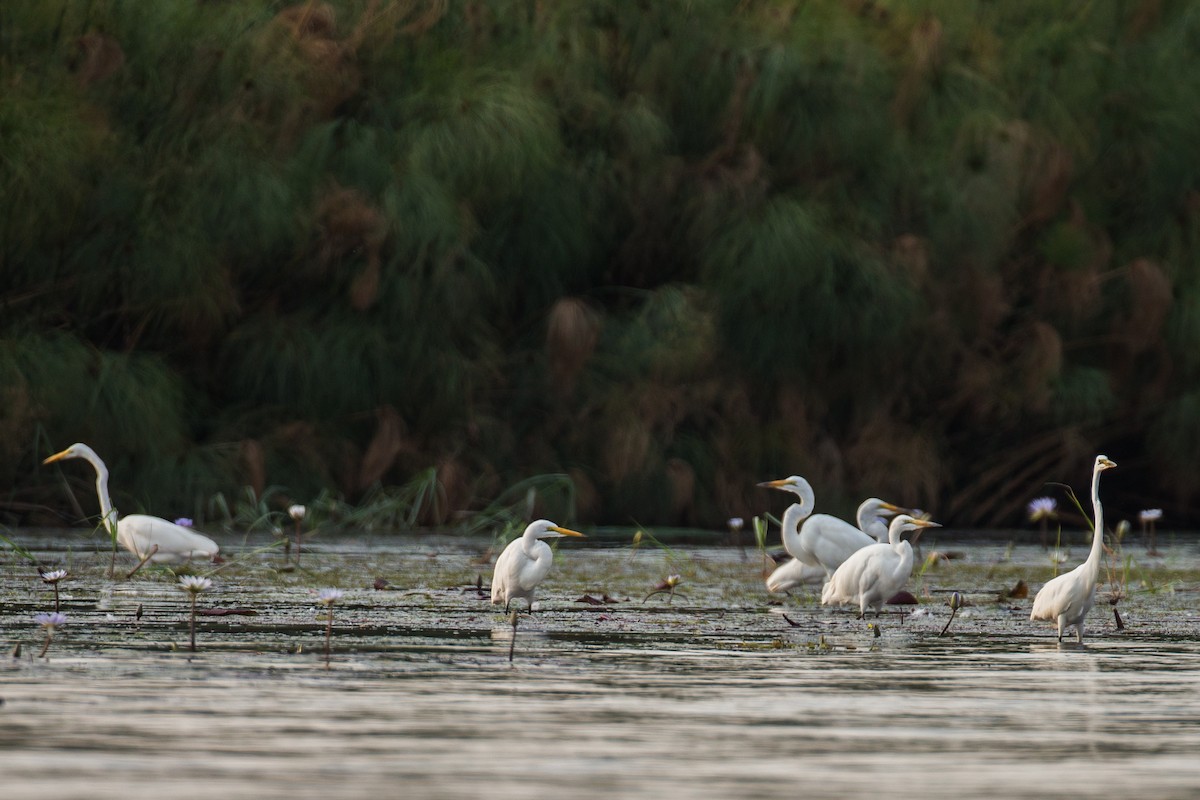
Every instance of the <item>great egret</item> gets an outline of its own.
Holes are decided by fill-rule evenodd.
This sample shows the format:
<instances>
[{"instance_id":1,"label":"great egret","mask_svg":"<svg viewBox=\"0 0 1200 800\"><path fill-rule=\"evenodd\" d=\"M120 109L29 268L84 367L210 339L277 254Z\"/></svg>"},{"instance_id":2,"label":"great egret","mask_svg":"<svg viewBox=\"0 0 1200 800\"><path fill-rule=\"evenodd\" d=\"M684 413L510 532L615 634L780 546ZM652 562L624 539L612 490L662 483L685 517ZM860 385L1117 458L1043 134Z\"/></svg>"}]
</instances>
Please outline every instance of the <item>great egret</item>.
<instances>
[{"instance_id":1,"label":"great egret","mask_svg":"<svg viewBox=\"0 0 1200 800\"><path fill-rule=\"evenodd\" d=\"M1091 550L1086 561L1071 571L1055 577L1044 585L1035 597L1030 620L1057 620L1058 640L1061 643L1065 630L1070 626L1075 625L1078 642L1083 644L1084 620L1094 601L1094 591L1098 580L1101 553L1103 548L1103 511L1099 496L1099 482L1101 472L1116 467L1115 463L1102 454L1095 459L1092 481L1092 501L1094 512L1094 530Z\"/></svg>"},{"instance_id":2,"label":"great egret","mask_svg":"<svg viewBox=\"0 0 1200 800\"><path fill-rule=\"evenodd\" d=\"M778 489L796 494L801 499L785 511L781 531L785 549L795 558L808 566L822 568L827 578L852 554L863 547L883 541L887 534L887 526L879 517L906 510L874 497L865 501L858 507L857 518L860 528L827 514L812 515L814 494L810 484L802 477L794 475L788 478L760 483L759 486Z\"/></svg>"},{"instance_id":3,"label":"great egret","mask_svg":"<svg viewBox=\"0 0 1200 800\"><path fill-rule=\"evenodd\" d=\"M775 593L785 593L802 586L819 586L827 577L824 568L805 564L797 559L791 558L774 569L765 581L768 592Z\"/></svg>"},{"instance_id":4,"label":"great egret","mask_svg":"<svg viewBox=\"0 0 1200 800\"><path fill-rule=\"evenodd\" d=\"M864 616L867 608L874 607L878 617L884 603L903 588L911 574L913 561L913 551L909 542L901 540L902 532L940 526L938 523L901 514L892 519L888 529L889 542L870 545L851 554L835 572L823 589L821 600L822 605L858 604L860 618Z\"/></svg>"},{"instance_id":5,"label":"great egret","mask_svg":"<svg viewBox=\"0 0 1200 800\"><path fill-rule=\"evenodd\" d=\"M512 599L526 598L531 613L535 588L545 579L552 565L553 551L542 539L565 537L585 537L582 533L567 529L547 520L537 520L527 526L522 536L509 543L496 562L491 587L491 603L494 605L504 601L506 614Z\"/></svg>"},{"instance_id":6,"label":"great egret","mask_svg":"<svg viewBox=\"0 0 1200 800\"><path fill-rule=\"evenodd\" d=\"M158 563L172 563L186 561L194 558L211 559L219 553L218 545L207 537L161 518L147 515L135 514L118 519L117 511L112 504L108 489L109 470L98 455L88 445L77 443L45 459L43 465L71 458L81 458L91 463L97 474L96 484L102 518L107 526L116 525L117 541L140 559Z\"/></svg>"}]
</instances>

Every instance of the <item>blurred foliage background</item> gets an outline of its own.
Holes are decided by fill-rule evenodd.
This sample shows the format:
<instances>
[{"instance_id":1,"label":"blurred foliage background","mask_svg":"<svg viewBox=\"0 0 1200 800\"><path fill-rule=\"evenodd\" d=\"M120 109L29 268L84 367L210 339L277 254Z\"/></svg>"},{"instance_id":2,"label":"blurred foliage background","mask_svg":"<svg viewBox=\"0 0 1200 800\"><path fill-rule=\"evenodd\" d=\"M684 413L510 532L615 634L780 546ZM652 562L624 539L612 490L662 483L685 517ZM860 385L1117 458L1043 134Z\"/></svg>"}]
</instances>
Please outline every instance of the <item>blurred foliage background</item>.
<instances>
[{"instance_id":1,"label":"blurred foliage background","mask_svg":"<svg viewBox=\"0 0 1200 800\"><path fill-rule=\"evenodd\" d=\"M1019 525L1026 501L1057 479L1085 490L1093 455L1104 451L1123 466L1106 485L1118 514L1161 505L1170 524L1196 524L1200 469L1200 5L1182 0L1058 4L1032 0L330 0L3 0L0 28L0 516L15 524L79 518L64 498L64 476L88 498L89 471L40 467L40 458L77 440L91 443L109 463L118 507L203 519L214 496L273 492L281 504L330 492L350 503L433 474L440 494L421 524L445 524L534 474L570 475L580 521L714 526L769 506L755 482L799 472L816 486L818 509L846 514L868 494L932 510L950 525Z\"/></svg>"}]
</instances>

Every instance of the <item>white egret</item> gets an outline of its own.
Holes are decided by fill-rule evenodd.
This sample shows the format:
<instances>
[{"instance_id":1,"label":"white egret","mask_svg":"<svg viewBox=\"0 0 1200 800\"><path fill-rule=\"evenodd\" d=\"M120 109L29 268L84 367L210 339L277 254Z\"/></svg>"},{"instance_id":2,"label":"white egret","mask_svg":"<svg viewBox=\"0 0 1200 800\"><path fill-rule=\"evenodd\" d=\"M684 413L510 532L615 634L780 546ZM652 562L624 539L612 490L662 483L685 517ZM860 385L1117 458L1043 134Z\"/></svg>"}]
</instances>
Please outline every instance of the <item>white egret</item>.
<instances>
[{"instance_id":1,"label":"white egret","mask_svg":"<svg viewBox=\"0 0 1200 800\"><path fill-rule=\"evenodd\" d=\"M1062 641L1065 630L1071 626L1075 626L1078 642L1083 643L1085 617L1094 603L1094 592L1098 579L1103 541L1103 511L1099 496L1100 473L1117 465L1104 455L1098 455L1095 461L1092 479L1092 501L1094 512L1094 530L1091 550L1086 561L1070 572L1057 576L1045 584L1035 597L1030 620L1053 620L1057 622L1058 641Z\"/></svg>"},{"instance_id":2,"label":"white egret","mask_svg":"<svg viewBox=\"0 0 1200 800\"><path fill-rule=\"evenodd\" d=\"M803 586L818 586L827 578L824 567L807 565L794 557L774 569L766 580L766 589L772 593L784 593Z\"/></svg>"},{"instance_id":3,"label":"white egret","mask_svg":"<svg viewBox=\"0 0 1200 800\"><path fill-rule=\"evenodd\" d=\"M904 531L919 530L929 527L941 527L938 523L901 514L892 519L888 529L889 542L870 545L854 552L839 566L823 589L821 600L822 605L858 604L860 618L865 616L867 608L875 608L877 617L881 612L883 604L903 588L911 574L913 562L913 551L909 542L900 539Z\"/></svg>"},{"instance_id":4,"label":"white egret","mask_svg":"<svg viewBox=\"0 0 1200 800\"><path fill-rule=\"evenodd\" d=\"M512 599L526 598L531 613L535 588L545 579L552 565L553 551L542 539L565 537L585 537L582 533L567 529L547 520L537 520L526 527L523 535L509 543L496 562L491 587L491 603L494 605L504 601L506 614Z\"/></svg>"},{"instance_id":5,"label":"white egret","mask_svg":"<svg viewBox=\"0 0 1200 800\"><path fill-rule=\"evenodd\" d=\"M71 458L81 458L91 463L97 474L96 484L102 518L107 527L115 524L117 541L144 562L148 560L154 563L172 563L186 561L193 558L210 559L218 555L219 547L214 541L203 535L158 517L136 514L120 518L112 504L108 489L109 470L98 455L88 445L77 443L45 459L43 465Z\"/></svg>"},{"instance_id":6,"label":"white egret","mask_svg":"<svg viewBox=\"0 0 1200 800\"><path fill-rule=\"evenodd\" d=\"M787 478L757 484L762 487L773 488L794 493L801 499L786 510L781 524L784 547L794 558L811 567L820 567L827 578L853 553L863 547L883 541L887 534L887 526L880 517L906 510L877 498L869 498L859 506L857 514L858 528L842 520L827 514L812 515L814 494L810 484L802 477L793 475Z\"/></svg>"}]
</instances>

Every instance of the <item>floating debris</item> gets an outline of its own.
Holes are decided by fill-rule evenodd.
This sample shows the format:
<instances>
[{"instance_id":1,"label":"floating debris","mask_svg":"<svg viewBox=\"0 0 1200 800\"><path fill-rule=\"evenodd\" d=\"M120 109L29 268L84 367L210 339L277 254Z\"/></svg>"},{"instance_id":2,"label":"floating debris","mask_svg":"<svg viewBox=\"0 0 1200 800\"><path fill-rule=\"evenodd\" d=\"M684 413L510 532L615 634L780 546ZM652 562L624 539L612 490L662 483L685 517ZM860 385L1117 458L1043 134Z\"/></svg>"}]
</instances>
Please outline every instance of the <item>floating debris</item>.
<instances>
[{"instance_id":1,"label":"floating debris","mask_svg":"<svg viewBox=\"0 0 1200 800\"><path fill-rule=\"evenodd\" d=\"M198 608L196 614L202 616L225 616L234 615L249 616L258 615L258 611L252 608L240 607L225 608L221 607L215 607L213 608Z\"/></svg>"}]
</instances>

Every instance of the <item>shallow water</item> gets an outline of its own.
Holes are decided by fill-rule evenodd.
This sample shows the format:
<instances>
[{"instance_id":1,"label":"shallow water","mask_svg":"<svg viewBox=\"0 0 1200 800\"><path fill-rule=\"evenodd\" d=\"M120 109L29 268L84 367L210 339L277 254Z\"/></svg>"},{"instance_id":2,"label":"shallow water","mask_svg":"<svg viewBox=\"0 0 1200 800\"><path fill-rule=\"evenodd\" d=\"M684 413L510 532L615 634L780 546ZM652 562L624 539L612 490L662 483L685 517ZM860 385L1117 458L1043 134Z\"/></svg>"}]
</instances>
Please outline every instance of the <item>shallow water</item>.
<instances>
[{"instance_id":1,"label":"shallow water","mask_svg":"<svg viewBox=\"0 0 1200 800\"><path fill-rule=\"evenodd\" d=\"M758 555L727 548L630 549L564 545L533 617L521 616L514 643L509 622L470 586L488 567L474 562L483 546L448 538L339 540L315 543L296 572L279 572L279 554L256 553L216 574L201 607L251 607L256 616L204 617L198 623L199 652L187 653L186 600L161 570L112 584L104 576L108 556L32 536L25 540L44 560L70 564L61 599L70 620L39 660L42 633L30 619L54 601L29 564L7 557L0 580L0 643L22 642L22 655L0 664L0 770L3 798L320 797L840 797L884 794L895 797L1195 797L1200 784L1200 604L1195 543L1175 543L1162 559L1132 551L1121 631L1101 598L1091 614L1086 648L1057 642L1049 628L1028 622L1029 598L996 602L996 592L1024 576L1034 591L1052 572L1045 552L1034 546L942 542L957 558L939 562L909 583L923 603L913 616L884 615L877 630L847 612L818 608L809 594L768 606ZM311 592L329 585L347 591L336 609L330 669L323 657L325 623ZM946 591L965 591L970 601L943 638ZM668 571L684 575L680 596L643 598ZM585 593L619 599L601 607L572 602ZM402 590L372 590L375 577L384 577ZM1068 551L1068 568L1086 553L1079 544Z\"/></svg>"}]
</instances>

